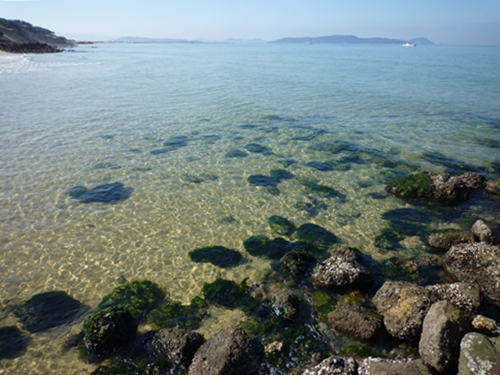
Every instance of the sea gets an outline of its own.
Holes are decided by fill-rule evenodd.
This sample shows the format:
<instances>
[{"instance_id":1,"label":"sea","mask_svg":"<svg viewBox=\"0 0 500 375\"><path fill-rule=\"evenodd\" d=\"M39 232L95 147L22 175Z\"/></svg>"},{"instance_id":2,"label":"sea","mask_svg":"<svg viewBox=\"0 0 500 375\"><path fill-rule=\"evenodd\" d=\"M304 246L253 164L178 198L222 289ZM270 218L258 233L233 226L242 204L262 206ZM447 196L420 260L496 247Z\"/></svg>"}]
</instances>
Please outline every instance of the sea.
<instances>
[{"instance_id":1,"label":"sea","mask_svg":"<svg viewBox=\"0 0 500 375\"><path fill-rule=\"evenodd\" d=\"M269 227L268 218L277 214L299 225L314 223L334 234L340 241L381 262L396 256L409 259L430 253L424 238L409 234L393 248L381 249L374 241L387 223L383 213L404 208L425 209L413 202L407 202L385 193L386 182L417 171L460 173L474 170L490 178L500 178L500 47L423 45L408 49L399 45L199 44L105 44L83 45L59 54L23 55L0 54L0 327L21 326L15 315L16 308L38 292L64 291L93 310L110 291L127 281L148 279L164 289L168 298L186 304L201 291L202 286L219 278L262 284L273 270L269 259L252 256L244 249L243 240L256 235L279 237ZM90 374L97 366L80 359L77 350L63 350L65 340L82 329L83 317L72 324L37 333L24 332L30 343L20 356L0 360L0 374ZM498 223L498 211L479 202L449 209L446 218L424 222L431 229L463 228L475 217ZM246 261L228 268L191 261L188 253L193 249L218 245L239 251ZM198 331L207 337L246 318L240 310L215 307ZM115 200L95 202L70 193L74 187L88 191L104 184L115 184L120 190ZM309 187L321 185L334 189L331 195Z\"/></svg>"}]
</instances>

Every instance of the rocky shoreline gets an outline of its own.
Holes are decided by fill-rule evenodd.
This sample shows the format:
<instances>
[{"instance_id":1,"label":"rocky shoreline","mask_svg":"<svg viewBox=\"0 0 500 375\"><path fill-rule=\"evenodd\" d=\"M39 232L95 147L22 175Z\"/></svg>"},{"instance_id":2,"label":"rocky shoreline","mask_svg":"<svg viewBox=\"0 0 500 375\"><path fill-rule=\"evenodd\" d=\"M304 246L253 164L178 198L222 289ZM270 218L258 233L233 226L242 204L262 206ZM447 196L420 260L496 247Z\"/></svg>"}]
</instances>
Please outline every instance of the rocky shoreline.
<instances>
[{"instance_id":1,"label":"rocky shoreline","mask_svg":"<svg viewBox=\"0 0 500 375\"><path fill-rule=\"evenodd\" d=\"M35 43L15 43L10 42L6 43L0 43L0 51L8 53L24 54L33 53L37 54L46 53L54 53L63 52L64 50L56 46L43 43L33 42Z\"/></svg>"},{"instance_id":2,"label":"rocky shoreline","mask_svg":"<svg viewBox=\"0 0 500 375\"><path fill-rule=\"evenodd\" d=\"M408 260L394 257L385 262L377 261L340 241L334 234L310 222L297 227L290 220L276 215L269 217L268 224L276 238L259 235L251 236L242 243L249 256L268 258L273 269L260 285L246 279L239 283L221 278L206 284L188 306L169 299L165 290L149 280L125 282L103 298L97 307L90 309L62 291L50 291L36 295L11 311L17 318L22 329L16 326L0 328L0 359L17 357L25 352L29 344L29 335L85 319L81 333L68 339L65 350L80 350L83 359L99 365L93 374L141 374L242 375L277 374L330 375L426 374L491 375L500 373L500 248L497 235L499 227L479 218L469 224L468 230L425 230L423 223L429 222L425 211L414 208L402 208L383 213L382 218L390 223L374 241L388 248L405 236L425 236L429 254ZM423 207L430 206L436 211L462 204L477 193L497 204L500 199L500 180L489 180L474 171L455 176L445 173L418 172L387 182L386 192ZM126 199L132 191L117 183L89 189L78 185L67 193L82 204L96 202L108 203ZM189 251L192 262L207 262L223 269L244 264L247 255L221 246L210 246ZM208 339L196 332L213 307L241 310L247 317L236 326L227 327Z\"/></svg>"}]
</instances>

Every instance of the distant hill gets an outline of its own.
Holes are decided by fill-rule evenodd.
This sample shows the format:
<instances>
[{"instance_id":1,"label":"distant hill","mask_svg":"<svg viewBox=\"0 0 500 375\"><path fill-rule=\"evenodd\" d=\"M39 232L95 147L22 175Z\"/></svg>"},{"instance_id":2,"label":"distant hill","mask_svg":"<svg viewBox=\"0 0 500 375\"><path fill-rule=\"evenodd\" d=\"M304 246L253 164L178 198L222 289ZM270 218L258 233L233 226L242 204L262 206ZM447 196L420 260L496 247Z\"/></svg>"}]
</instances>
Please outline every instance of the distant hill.
<instances>
[{"instance_id":1,"label":"distant hill","mask_svg":"<svg viewBox=\"0 0 500 375\"><path fill-rule=\"evenodd\" d=\"M434 45L434 43L428 39L424 37L417 37L419 38L414 38L409 41L412 43L414 43L418 45Z\"/></svg>"},{"instance_id":2,"label":"distant hill","mask_svg":"<svg viewBox=\"0 0 500 375\"><path fill-rule=\"evenodd\" d=\"M56 36L52 31L40 27L34 26L27 22L19 20L7 20L0 17L0 43L44 43L57 46L68 46L73 44L73 42L63 37Z\"/></svg>"},{"instance_id":3,"label":"distant hill","mask_svg":"<svg viewBox=\"0 0 500 375\"><path fill-rule=\"evenodd\" d=\"M402 44L410 41L405 40L393 39L376 37L372 38L359 38L353 35L331 35L333 36L311 37L299 37L297 38L289 37L270 42L273 43L283 43L306 44ZM428 41L426 38L416 38L419 39L424 39ZM421 44L427 44L426 42ZM429 41L431 44L433 43Z\"/></svg>"}]
</instances>

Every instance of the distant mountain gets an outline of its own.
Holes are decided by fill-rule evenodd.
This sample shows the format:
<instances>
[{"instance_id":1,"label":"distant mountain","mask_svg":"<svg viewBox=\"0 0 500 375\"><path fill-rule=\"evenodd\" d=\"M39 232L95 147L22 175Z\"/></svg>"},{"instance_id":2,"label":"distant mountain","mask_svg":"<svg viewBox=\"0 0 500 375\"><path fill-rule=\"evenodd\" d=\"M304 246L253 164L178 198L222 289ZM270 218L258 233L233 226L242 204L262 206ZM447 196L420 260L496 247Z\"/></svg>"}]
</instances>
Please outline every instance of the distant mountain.
<instances>
[{"instance_id":1,"label":"distant mountain","mask_svg":"<svg viewBox=\"0 0 500 375\"><path fill-rule=\"evenodd\" d=\"M137 37L129 36L125 36L113 40L114 42L135 43L192 43L191 41L183 39L179 39L157 38L149 38Z\"/></svg>"},{"instance_id":2,"label":"distant mountain","mask_svg":"<svg viewBox=\"0 0 500 375\"><path fill-rule=\"evenodd\" d=\"M424 37L420 37L412 39L409 41L418 45L434 45L434 43L428 39Z\"/></svg>"},{"instance_id":3,"label":"distant mountain","mask_svg":"<svg viewBox=\"0 0 500 375\"><path fill-rule=\"evenodd\" d=\"M284 38L271 42L272 43L283 43L306 44L402 44L409 41L403 40L393 39L376 37L374 38L359 38L353 35L331 35L333 36L311 37L304 37L294 38L290 37Z\"/></svg>"},{"instance_id":4,"label":"distant mountain","mask_svg":"<svg viewBox=\"0 0 500 375\"><path fill-rule=\"evenodd\" d=\"M52 31L40 27L34 26L27 22L19 20L9 20L0 18L0 43L44 43L55 46L68 46L73 45L73 41L67 39L63 37L56 36Z\"/></svg>"}]
</instances>

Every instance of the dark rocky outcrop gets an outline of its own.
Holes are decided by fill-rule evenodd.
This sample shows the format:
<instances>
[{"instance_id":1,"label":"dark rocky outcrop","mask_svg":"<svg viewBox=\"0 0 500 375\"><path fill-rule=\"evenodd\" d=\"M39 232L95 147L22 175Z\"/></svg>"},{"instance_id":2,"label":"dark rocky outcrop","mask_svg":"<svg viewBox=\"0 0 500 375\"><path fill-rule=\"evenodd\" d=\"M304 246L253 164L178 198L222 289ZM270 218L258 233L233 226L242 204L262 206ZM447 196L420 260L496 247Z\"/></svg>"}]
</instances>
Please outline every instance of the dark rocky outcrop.
<instances>
[{"instance_id":1,"label":"dark rocky outcrop","mask_svg":"<svg viewBox=\"0 0 500 375\"><path fill-rule=\"evenodd\" d=\"M285 290L279 290L271 294L272 308L273 312L278 318L286 320L291 321L295 318L297 313L299 302L296 296Z\"/></svg>"},{"instance_id":2,"label":"dark rocky outcrop","mask_svg":"<svg viewBox=\"0 0 500 375\"><path fill-rule=\"evenodd\" d=\"M460 346L460 354L458 375L496 375L500 374L500 337L491 338L476 332L470 332L462 340Z\"/></svg>"},{"instance_id":3,"label":"dark rocky outcrop","mask_svg":"<svg viewBox=\"0 0 500 375\"><path fill-rule=\"evenodd\" d=\"M441 232L431 234L428 238L429 245L435 249L445 251L449 250L453 245L461 244L466 243L475 242L475 237L471 232L467 231L453 230Z\"/></svg>"},{"instance_id":4,"label":"dark rocky outcrop","mask_svg":"<svg viewBox=\"0 0 500 375\"><path fill-rule=\"evenodd\" d=\"M301 375L358 375L358 370L357 372L358 367L357 362L352 358L329 357L314 367L306 370Z\"/></svg>"},{"instance_id":5,"label":"dark rocky outcrop","mask_svg":"<svg viewBox=\"0 0 500 375\"><path fill-rule=\"evenodd\" d=\"M177 328L173 328L171 329L164 329L157 331L151 342L151 351L157 358L165 360L169 362L171 367L170 370L171 373L181 373L187 370L191 363L197 350L205 341L204 337L199 333Z\"/></svg>"},{"instance_id":6,"label":"dark rocky outcrop","mask_svg":"<svg viewBox=\"0 0 500 375\"><path fill-rule=\"evenodd\" d=\"M466 333L471 330L471 325L469 321L460 310L447 301L439 301L432 305L424 319L422 333L419 344L419 353L424 363L432 367L441 373L455 373L458 366L459 350L461 340Z\"/></svg>"},{"instance_id":7,"label":"dark rocky outcrop","mask_svg":"<svg viewBox=\"0 0 500 375\"><path fill-rule=\"evenodd\" d=\"M36 332L45 331L51 328L71 323L79 316L89 308L62 291L52 291L36 294L16 309L15 314L25 329L32 333Z\"/></svg>"},{"instance_id":8,"label":"dark rocky outcrop","mask_svg":"<svg viewBox=\"0 0 500 375\"><path fill-rule=\"evenodd\" d=\"M465 201L469 198L471 192L480 188L484 187L484 177L476 173L467 173L457 176L452 176L447 173L438 174L433 172L419 172L389 182L386 187L387 191L399 197L407 199L424 199L447 204Z\"/></svg>"},{"instance_id":9,"label":"dark rocky outcrop","mask_svg":"<svg viewBox=\"0 0 500 375\"><path fill-rule=\"evenodd\" d=\"M262 360L261 350L257 344L239 327L230 327L221 331L211 338L200 347L196 353L189 369L189 375L258 375Z\"/></svg>"},{"instance_id":10,"label":"dark rocky outcrop","mask_svg":"<svg viewBox=\"0 0 500 375\"><path fill-rule=\"evenodd\" d=\"M48 53L52 53L63 52L62 48L44 43L40 43L36 42L32 43L13 43L0 43L0 50L9 53L21 53L26 54L31 53L35 54Z\"/></svg>"},{"instance_id":11,"label":"dark rocky outcrop","mask_svg":"<svg viewBox=\"0 0 500 375\"><path fill-rule=\"evenodd\" d=\"M498 303L500 302L500 267L500 247L494 246L484 243L469 243L453 246L445 255L444 262L447 271L460 281L468 283L475 283L479 285L483 294L490 299Z\"/></svg>"},{"instance_id":12,"label":"dark rocky outcrop","mask_svg":"<svg viewBox=\"0 0 500 375\"><path fill-rule=\"evenodd\" d=\"M122 308L116 307L110 307L99 311L90 316L85 320L83 328L84 334L84 344L91 361L99 360L115 354L126 349L132 344L137 332L137 326L132 315L127 311Z\"/></svg>"},{"instance_id":13,"label":"dark rocky outcrop","mask_svg":"<svg viewBox=\"0 0 500 375\"><path fill-rule=\"evenodd\" d=\"M487 181L486 186L486 191L492 194L499 195L500 195L500 179L495 179L497 180L491 180Z\"/></svg>"},{"instance_id":14,"label":"dark rocky outcrop","mask_svg":"<svg viewBox=\"0 0 500 375\"><path fill-rule=\"evenodd\" d=\"M415 341L419 339L422 328L423 321L429 309L434 301L431 292L423 287L406 282L398 282L386 281L377 292L372 301L378 312L384 317L384 324L388 332L393 336L402 340Z\"/></svg>"},{"instance_id":15,"label":"dark rocky outcrop","mask_svg":"<svg viewBox=\"0 0 500 375\"><path fill-rule=\"evenodd\" d=\"M315 284L323 286L345 286L362 285L368 283L371 279L370 275L366 268L359 263L359 251L355 249L342 245L332 250L330 257L319 264L313 273L313 277Z\"/></svg>"},{"instance_id":16,"label":"dark rocky outcrop","mask_svg":"<svg viewBox=\"0 0 500 375\"><path fill-rule=\"evenodd\" d=\"M373 358L369 357L361 361L358 371L359 375L433 375L433 372L425 365L421 359L413 360L408 359L398 360L394 360L378 358Z\"/></svg>"},{"instance_id":17,"label":"dark rocky outcrop","mask_svg":"<svg viewBox=\"0 0 500 375\"><path fill-rule=\"evenodd\" d=\"M359 340L371 340L381 326L381 319L366 309L360 306L344 303L337 307L335 310L328 314L328 322L331 329Z\"/></svg>"}]
</instances>

